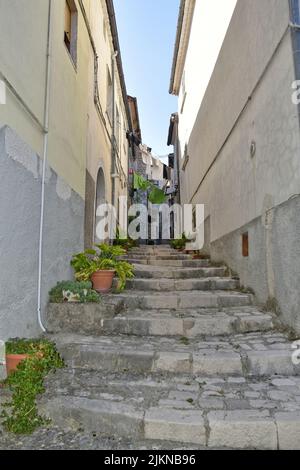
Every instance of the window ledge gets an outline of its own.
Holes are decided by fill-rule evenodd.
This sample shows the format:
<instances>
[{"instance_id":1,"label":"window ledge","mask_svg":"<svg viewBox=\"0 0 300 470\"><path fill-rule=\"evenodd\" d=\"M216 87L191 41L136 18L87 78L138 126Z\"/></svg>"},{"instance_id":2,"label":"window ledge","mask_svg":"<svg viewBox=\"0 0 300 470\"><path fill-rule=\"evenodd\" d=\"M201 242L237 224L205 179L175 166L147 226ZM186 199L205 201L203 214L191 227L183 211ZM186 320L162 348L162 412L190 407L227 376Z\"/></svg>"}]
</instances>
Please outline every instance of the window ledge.
<instances>
[{"instance_id":1,"label":"window ledge","mask_svg":"<svg viewBox=\"0 0 300 470\"><path fill-rule=\"evenodd\" d=\"M110 126L111 128L112 126L112 118L110 116L108 111L106 110L105 114L108 122Z\"/></svg>"},{"instance_id":2,"label":"window ledge","mask_svg":"<svg viewBox=\"0 0 300 470\"><path fill-rule=\"evenodd\" d=\"M180 112L182 115L184 108L187 96L187 94L185 91L181 107L181 110Z\"/></svg>"},{"instance_id":3,"label":"window ledge","mask_svg":"<svg viewBox=\"0 0 300 470\"><path fill-rule=\"evenodd\" d=\"M182 171L185 171L188 163L189 161L189 155L186 155L184 158L184 160L182 166Z\"/></svg>"}]
</instances>

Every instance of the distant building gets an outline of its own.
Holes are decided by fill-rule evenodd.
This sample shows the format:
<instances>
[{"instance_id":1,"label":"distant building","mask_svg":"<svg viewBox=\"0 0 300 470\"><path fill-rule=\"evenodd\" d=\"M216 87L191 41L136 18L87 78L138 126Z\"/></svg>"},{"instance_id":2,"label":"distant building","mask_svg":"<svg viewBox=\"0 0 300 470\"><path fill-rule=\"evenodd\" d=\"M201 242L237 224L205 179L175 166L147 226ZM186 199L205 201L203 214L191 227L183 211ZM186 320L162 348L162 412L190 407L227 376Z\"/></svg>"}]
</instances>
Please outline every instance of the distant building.
<instances>
[{"instance_id":1,"label":"distant building","mask_svg":"<svg viewBox=\"0 0 300 470\"><path fill-rule=\"evenodd\" d=\"M178 96L178 137L175 150L180 166L180 190L182 203L205 203L205 251L211 254L213 261L226 262L240 277L242 285L254 289L258 301L272 307L288 325L300 331L300 236L300 166L299 162L300 146L299 105L292 103L293 84L300 78L300 9L298 0L230 0L223 2L216 0L181 0L170 89L170 93Z\"/></svg>"},{"instance_id":2,"label":"distant building","mask_svg":"<svg viewBox=\"0 0 300 470\"><path fill-rule=\"evenodd\" d=\"M134 172L140 175L147 180L146 167L142 159L142 153L140 147L142 143L142 132L141 132L139 115L137 99L134 97L128 96L128 100L131 119L132 132L128 134L128 138L130 150L129 159L129 189L130 203L139 203L147 205L147 192L139 190L134 190Z\"/></svg>"}]
</instances>

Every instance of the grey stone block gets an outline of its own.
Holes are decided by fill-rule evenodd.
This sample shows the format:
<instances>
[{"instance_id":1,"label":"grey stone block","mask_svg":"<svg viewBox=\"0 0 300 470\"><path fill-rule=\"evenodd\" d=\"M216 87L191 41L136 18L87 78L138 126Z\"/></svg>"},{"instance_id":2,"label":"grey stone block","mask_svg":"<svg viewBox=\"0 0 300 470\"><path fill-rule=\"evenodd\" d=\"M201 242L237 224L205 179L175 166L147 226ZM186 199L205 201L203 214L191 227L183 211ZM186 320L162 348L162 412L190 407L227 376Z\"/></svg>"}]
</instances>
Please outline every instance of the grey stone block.
<instances>
[{"instance_id":1,"label":"grey stone block","mask_svg":"<svg viewBox=\"0 0 300 470\"><path fill-rule=\"evenodd\" d=\"M47 401L39 405L39 409L41 413L55 421L56 425L60 426L64 429L77 430L80 428L85 428L93 432L98 432L104 435L111 435L116 434L120 436L135 438L141 438L143 434L143 412L137 410L132 406L118 402L114 402L107 400L93 400L80 397L59 397Z\"/></svg>"},{"instance_id":2,"label":"grey stone block","mask_svg":"<svg viewBox=\"0 0 300 470\"><path fill-rule=\"evenodd\" d=\"M187 373L191 372L192 365L191 364L191 359L190 354L186 353L166 352L160 352L153 365L153 371L160 371L180 373Z\"/></svg>"},{"instance_id":3,"label":"grey stone block","mask_svg":"<svg viewBox=\"0 0 300 470\"><path fill-rule=\"evenodd\" d=\"M206 444L206 436L204 420L201 412L193 410L191 411L187 410L181 411L181 410L157 408L153 408L146 412L144 422L146 439L154 439L175 441L179 442L199 444L205 446Z\"/></svg>"},{"instance_id":4,"label":"grey stone block","mask_svg":"<svg viewBox=\"0 0 300 470\"><path fill-rule=\"evenodd\" d=\"M294 375L295 373L294 367L292 361L291 353L289 349L289 345L287 343L287 350L272 350L272 349L264 351L250 351L246 353L248 357L247 362L248 374L256 376L270 376L278 374L285 375Z\"/></svg>"},{"instance_id":5,"label":"grey stone block","mask_svg":"<svg viewBox=\"0 0 300 470\"><path fill-rule=\"evenodd\" d=\"M103 319L108 318L114 318L116 311L116 306L102 302L98 304L94 303L89 304L69 303L54 304L52 303L48 304L47 311L47 324L48 330L54 333L59 333L62 331L70 333L95 334L101 334L103 330Z\"/></svg>"},{"instance_id":6,"label":"grey stone block","mask_svg":"<svg viewBox=\"0 0 300 470\"><path fill-rule=\"evenodd\" d=\"M239 449L277 450L277 432L275 423L267 411L254 411L236 410L234 411L213 411L208 413L208 417L210 432L208 443L208 447L216 448L221 447Z\"/></svg>"},{"instance_id":7,"label":"grey stone block","mask_svg":"<svg viewBox=\"0 0 300 470\"><path fill-rule=\"evenodd\" d=\"M279 450L300 450L300 412L284 412L280 413L275 413L275 419L277 424L279 445Z\"/></svg>"},{"instance_id":8,"label":"grey stone block","mask_svg":"<svg viewBox=\"0 0 300 470\"><path fill-rule=\"evenodd\" d=\"M227 352L217 352L208 350L204 350L199 353L194 353L193 358L193 373L197 374L201 374L209 376L214 375L223 375L227 374L234 375L236 374L243 375L241 359L239 354Z\"/></svg>"}]
</instances>

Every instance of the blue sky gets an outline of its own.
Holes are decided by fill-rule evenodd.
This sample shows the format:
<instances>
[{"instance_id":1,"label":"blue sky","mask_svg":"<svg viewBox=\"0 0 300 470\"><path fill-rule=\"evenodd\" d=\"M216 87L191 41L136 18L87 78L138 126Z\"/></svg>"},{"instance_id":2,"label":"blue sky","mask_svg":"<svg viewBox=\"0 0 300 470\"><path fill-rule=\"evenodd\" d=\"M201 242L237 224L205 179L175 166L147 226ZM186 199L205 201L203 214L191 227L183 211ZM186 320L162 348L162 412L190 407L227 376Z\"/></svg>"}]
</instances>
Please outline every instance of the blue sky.
<instances>
[{"instance_id":1,"label":"blue sky","mask_svg":"<svg viewBox=\"0 0 300 470\"><path fill-rule=\"evenodd\" d=\"M170 115L177 110L177 98L168 94L179 7L179 0L114 0L122 58L128 94L137 97L138 101L142 134L144 143L153 148L153 152L159 155L166 155L172 151L171 147L167 147L167 139Z\"/></svg>"}]
</instances>

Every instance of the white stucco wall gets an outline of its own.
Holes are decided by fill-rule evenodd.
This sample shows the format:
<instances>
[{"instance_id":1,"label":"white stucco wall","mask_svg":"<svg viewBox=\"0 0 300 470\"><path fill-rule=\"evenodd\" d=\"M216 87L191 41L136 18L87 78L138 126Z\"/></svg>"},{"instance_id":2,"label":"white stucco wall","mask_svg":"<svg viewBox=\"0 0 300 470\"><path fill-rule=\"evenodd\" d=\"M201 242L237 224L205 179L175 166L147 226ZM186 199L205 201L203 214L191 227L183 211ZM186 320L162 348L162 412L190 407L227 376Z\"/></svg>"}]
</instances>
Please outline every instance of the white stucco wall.
<instances>
[{"instance_id":1,"label":"white stucco wall","mask_svg":"<svg viewBox=\"0 0 300 470\"><path fill-rule=\"evenodd\" d=\"M236 8L214 70L201 103L188 144L188 151L190 158L185 171L181 173L183 202L200 202L206 204L206 216L211 215L211 242L233 231L261 215L269 204L274 205L280 204L299 191L299 166L298 162L299 132L298 110L291 100L291 85L295 76L291 38L287 30L289 22L289 7L288 0L253 0L249 2L239 1ZM251 160L250 149L252 140L256 142L256 156ZM247 104L250 96L252 100Z\"/></svg>"},{"instance_id":2,"label":"white stucco wall","mask_svg":"<svg viewBox=\"0 0 300 470\"><path fill-rule=\"evenodd\" d=\"M179 133L183 149L185 143L187 143L193 128L201 103L214 68L229 24L236 4L238 0L196 0L189 45L185 63L184 72L185 86L187 93L182 111L184 96L182 83L181 85L179 99L179 114L180 118Z\"/></svg>"},{"instance_id":3,"label":"white stucco wall","mask_svg":"<svg viewBox=\"0 0 300 470\"><path fill-rule=\"evenodd\" d=\"M88 33L78 1L74 0L78 10L77 67L73 64L64 42L64 15L65 9L64 0L53 0L50 103L49 148L48 161L51 166L81 197L85 198L86 167L88 167L95 180L101 162L105 162L107 182L107 198L110 193L110 169L111 157L110 142L103 123L99 117L94 104L94 64L93 53ZM0 70L11 83L30 109L42 124L44 119L45 85L48 15L48 0L0 0ZM112 39L104 0L84 0L84 5L91 27L99 58L99 91L101 104L104 114L106 110L106 67L111 68ZM43 134L10 91L7 91L7 104L0 106L0 122L11 127L40 157L43 152ZM123 118L121 127L123 132L122 141L124 142L128 126L118 73L116 67L116 102ZM125 174L127 174L128 149L122 145L121 159L124 167ZM111 127L107 118L108 131L111 135ZM106 22L106 36L102 29Z\"/></svg>"}]
</instances>

